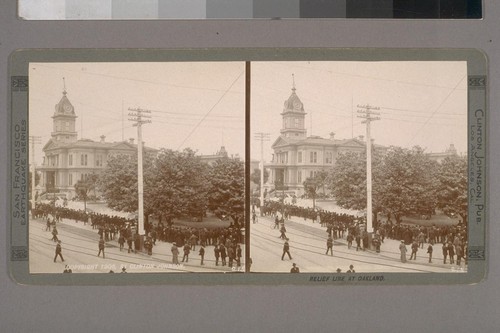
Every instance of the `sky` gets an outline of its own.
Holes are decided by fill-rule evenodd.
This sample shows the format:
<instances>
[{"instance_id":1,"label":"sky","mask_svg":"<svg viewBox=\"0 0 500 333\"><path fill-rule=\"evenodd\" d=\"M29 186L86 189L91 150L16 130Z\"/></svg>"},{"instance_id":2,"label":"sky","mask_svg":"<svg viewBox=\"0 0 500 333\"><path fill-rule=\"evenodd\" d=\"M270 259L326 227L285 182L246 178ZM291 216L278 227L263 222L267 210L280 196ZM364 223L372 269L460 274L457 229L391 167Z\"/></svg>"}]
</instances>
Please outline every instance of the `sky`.
<instances>
[{"instance_id":1,"label":"sky","mask_svg":"<svg viewBox=\"0 0 500 333\"><path fill-rule=\"evenodd\" d=\"M245 64L240 62L100 63L31 63L29 70L30 135L40 136L42 144L37 146L35 152L37 164L41 163L43 146L50 138L54 108L61 98L65 86L68 98L75 108L78 137L99 141L101 135L106 135L106 141L119 141L137 137L137 130L128 119L129 108L151 109L152 123L143 126L143 139L148 146L155 148L181 149L189 147L201 154L215 154L223 144L229 153L243 158L245 153L245 85ZM307 135L316 135L328 138L333 131L337 140L366 135L366 127L358 116L358 105L369 105L380 108L380 120L372 122L371 131L375 143L387 146L393 145L409 148L417 144L429 152L442 152L453 143L460 153L465 153L467 145L467 74L466 62L435 61L405 62L387 62L332 61L328 62L251 62L251 158L256 160L260 159L260 142L254 139L254 132L269 133L270 139L264 146L265 161L271 161L271 144L278 138L282 123L283 102L291 95L293 74L297 94L304 104Z\"/></svg>"},{"instance_id":2,"label":"sky","mask_svg":"<svg viewBox=\"0 0 500 333\"><path fill-rule=\"evenodd\" d=\"M189 147L205 155L215 154L223 144L229 154L244 157L245 148L244 133L245 95L245 67L243 62L167 62L163 63L30 63L29 74L30 135L40 136L42 144L38 145L35 151L37 164L42 162L42 147L49 141L52 128L52 118L56 105L61 99L65 84L68 98L75 108L78 139L84 138L99 141L101 135L105 135L108 142L115 142L134 138L137 143L137 129L129 119L129 108L138 108L151 110L151 124L143 125L143 140L147 146L155 148L182 149Z\"/></svg>"},{"instance_id":3,"label":"sky","mask_svg":"<svg viewBox=\"0 0 500 333\"><path fill-rule=\"evenodd\" d=\"M262 132L270 134L270 141L265 144L264 154L266 162L271 159L271 144L278 138L282 123L283 103L291 96L292 80L292 73L295 81L296 93L304 105L307 135L315 135L328 138L330 132L335 132L335 139L347 139L361 135L366 136L366 126L358 116L358 105L369 105L380 108L380 120L371 122L371 135L377 144L410 148L416 145L423 147L427 152L443 152L450 144L454 144L459 153L465 153L467 146L467 75L466 62L423 61L417 62L354 62L330 62L252 62L252 104L251 133ZM252 158L260 159L260 141L254 139L252 134Z\"/></svg>"}]
</instances>

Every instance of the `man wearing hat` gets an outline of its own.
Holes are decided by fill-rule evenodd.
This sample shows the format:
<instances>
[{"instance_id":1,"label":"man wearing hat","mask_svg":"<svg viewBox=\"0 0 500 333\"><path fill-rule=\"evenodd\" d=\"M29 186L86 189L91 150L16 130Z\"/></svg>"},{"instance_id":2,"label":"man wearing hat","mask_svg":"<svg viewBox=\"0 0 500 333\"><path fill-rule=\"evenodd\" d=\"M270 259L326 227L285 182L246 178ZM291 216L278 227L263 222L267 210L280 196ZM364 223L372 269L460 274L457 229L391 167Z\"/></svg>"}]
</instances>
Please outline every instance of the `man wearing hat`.
<instances>
[{"instance_id":1,"label":"man wearing hat","mask_svg":"<svg viewBox=\"0 0 500 333\"><path fill-rule=\"evenodd\" d=\"M284 259L285 254L288 254L289 259L291 260L292 258L289 251L289 247L288 238L286 238L283 248L283 252L281 260L285 260Z\"/></svg>"},{"instance_id":2,"label":"man wearing hat","mask_svg":"<svg viewBox=\"0 0 500 333\"><path fill-rule=\"evenodd\" d=\"M300 271L298 267L297 268L296 263L293 263L292 266L293 266L290 271L290 273L300 273Z\"/></svg>"},{"instance_id":3,"label":"man wearing hat","mask_svg":"<svg viewBox=\"0 0 500 333\"><path fill-rule=\"evenodd\" d=\"M57 255L58 257L59 255L62 261L63 262L64 262L63 255L62 257L62 252L61 241L59 240L58 239L56 247L55 252L54 262L56 262Z\"/></svg>"}]
</instances>

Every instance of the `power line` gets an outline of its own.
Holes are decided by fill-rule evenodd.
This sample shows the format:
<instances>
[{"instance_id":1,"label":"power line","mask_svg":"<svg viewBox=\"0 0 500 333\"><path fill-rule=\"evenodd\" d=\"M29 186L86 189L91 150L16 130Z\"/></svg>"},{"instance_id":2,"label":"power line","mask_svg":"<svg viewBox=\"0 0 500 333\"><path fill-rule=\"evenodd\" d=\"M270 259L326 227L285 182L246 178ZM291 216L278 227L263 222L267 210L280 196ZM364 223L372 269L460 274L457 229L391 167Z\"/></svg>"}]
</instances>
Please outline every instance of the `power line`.
<instances>
[{"instance_id":1,"label":"power line","mask_svg":"<svg viewBox=\"0 0 500 333\"><path fill-rule=\"evenodd\" d=\"M434 111L429 117L426 121L415 133L410 140L410 144L412 142L419 133L428 123L433 117L437 112L444 104L456 89L466 76L465 74L457 83L454 88L454 89L449 92L448 94L442 101Z\"/></svg>"},{"instance_id":2,"label":"power line","mask_svg":"<svg viewBox=\"0 0 500 333\"><path fill-rule=\"evenodd\" d=\"M225 90L220 89L201 87L185 86L181 85L162 82L146 80L144 79L130 78L100 73L91 72L87 71L63 68L53 67L55 66L49 66L42 64L37 64L37 66L48 68L61 70L66 71L75 72L77 73L91 75L104 77L137 82L144 83L159 85L165 85L165 86L181 88L197 90L203 90L221 92ZM233 93L243 93L241 92L233 91Z\"/></svg>"},{"instance_id":3,"label":"power line","mask_svg":"<svg viewBox=\"0 0 500 333\"><path fill-rule=\"evenodd\" d=\"M207 112L203 117L190 132L177 148L178 151L182 146L191 136L201 124L209 115L222 100L243 74L245 72L243 71L242 71L231 84L221 96L217 101Z\"/></svg>"}]
</instances>

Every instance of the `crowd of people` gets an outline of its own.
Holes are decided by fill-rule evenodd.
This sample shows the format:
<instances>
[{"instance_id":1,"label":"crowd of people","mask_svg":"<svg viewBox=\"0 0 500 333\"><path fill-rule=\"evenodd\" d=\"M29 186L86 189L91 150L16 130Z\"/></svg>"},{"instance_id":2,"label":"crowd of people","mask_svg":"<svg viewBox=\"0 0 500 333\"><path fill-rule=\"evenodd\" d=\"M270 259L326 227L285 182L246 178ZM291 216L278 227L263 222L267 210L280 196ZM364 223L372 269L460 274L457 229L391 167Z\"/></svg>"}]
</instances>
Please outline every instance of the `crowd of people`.
<instances>
[{"instance_id":1,"label":"crowd of people","mask_svg":"<svg viewBox=\"0 0 500 333\"><path fill-rule=\"evenodd\" d=\"M170 224L156 223L146 223L145 227L146 235L142 238L137 231L137 221L121 217L102 214L41 203L31 211L33 218L46 220L46 231L50 231L53 236L52 240L57 243L56 250L56 257L60 257L64 262L61 252L61 242L58 238L57 224L63 219L73 220L77 223L90 224L93 230L97 230L99 236L97 257L101 255L105 258L105 250L107 242L114 241L118 243L120 252L126 249L129 253L136 253L140 248L142 243L148 255L152 255L153 249L158 241L172 243L171 253L172 257L172 263L179 264L178 255L181 249L183 256L182 262L189 262L189 255L199 247L200 265L204 265L205 247L214 246L215 266L241 266L243 235L239 225L231 222L228 227L208 228L200 228Z\"/></svg>"},{"instance_id":2,"label":"crowd of people","mask_svg":"<svg viewBox=\"0 0 500 333\"><path fill-rule=\"evenodd\" d=\"M401 261L406 262L406 246L410 246L411 254L409 260L416 260L418 250L426 248L429 263L432 263L432 256L435 244L441 244L444 264L448 263L460 265L463 261L467 264L467 226L461 223L455 225L439 226L434 225L424 226L413 224L395 223L389 219L374 221L374 233L370 236L366 229L365 218L314 208L297 206L280 202L266 201L261 208L262 215L274 217L276 227L281 233L280 237L285 240L282 257L289 253L288 239L285 235L285 221L293 217L309 220L313 223L319 223L326 229L326 255L333 255L333 241L339 239L345 239L349 250L355 245L356 251L373 249L379 254L385 239L389 239L401 241L399 248L401 252Z\"/></svg>"}]
</instances>

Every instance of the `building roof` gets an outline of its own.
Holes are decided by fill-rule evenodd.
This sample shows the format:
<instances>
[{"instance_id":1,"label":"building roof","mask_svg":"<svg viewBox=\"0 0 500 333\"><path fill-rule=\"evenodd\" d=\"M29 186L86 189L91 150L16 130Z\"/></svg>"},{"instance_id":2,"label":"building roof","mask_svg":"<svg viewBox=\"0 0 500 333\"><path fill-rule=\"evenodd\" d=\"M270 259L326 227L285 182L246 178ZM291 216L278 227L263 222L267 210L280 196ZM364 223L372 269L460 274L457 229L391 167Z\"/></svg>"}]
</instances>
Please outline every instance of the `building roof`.
<instances>
[{"instance_id":1,"label":"building roof","mask_svg":"<svg viewBox=\"0 0 500 333\"><path fill-rule=\"evenodd\" d=\"M52 139L50 139L44 147L43 150L61 149L84 148L97 148L111 150L109 149L132 150L137 150L137 144L134 144L127 141L111 142L100 142L94 141L90 139L81 139L74 142L58 142ZM156 151L156 149L148 147L144 147L144 151Z\"/></svg>"},{"instance_id":2,"label":"building roof","mask_svg":"<svg viewBox=\"0 0 500 333\"><path fill-rule=\"evenodd\" d=\"M300 138L296 139L292 137L288 137L280 136L272 145L273 148L280 146L300 146L313 145L337 147L340 146L355 146L359 147L365 145L365 142L355 138L342 140L330 139L323 138L319 136L310 136L306 138Z\"/></svg>"}]
</instances>

